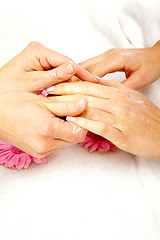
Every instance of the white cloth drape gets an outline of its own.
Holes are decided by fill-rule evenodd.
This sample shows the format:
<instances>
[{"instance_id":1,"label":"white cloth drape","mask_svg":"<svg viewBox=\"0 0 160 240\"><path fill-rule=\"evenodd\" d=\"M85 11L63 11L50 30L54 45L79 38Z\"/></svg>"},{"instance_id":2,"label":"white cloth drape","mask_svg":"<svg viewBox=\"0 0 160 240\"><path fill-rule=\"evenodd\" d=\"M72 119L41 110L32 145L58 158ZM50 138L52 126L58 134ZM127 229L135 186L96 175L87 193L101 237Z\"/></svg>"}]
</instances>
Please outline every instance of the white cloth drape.
<instances>
[{"instance_id":1,"label":"white cloth drape","mask_svg":"<svg viewBox=\"0 0 160 240\"><path fill-rule=\"evenodd\" d=\"M91 153L77 145L54 152L49 158L48 164L40 166L32 164L29 169L20 171L13 171L0 166L0 240L26 240L30 239L39 240L98 240L160 240L160 161L151 159L146 160L119 150L114 153L101 154L97 153ZM15 0L11 1L4 1L0 9L0 62L1 66L23 49L30 41L35 40L40 42L46 46L67 55L78 62L101 53L113 47L130 48L152 46L160 37L160 1L148 0L134 0L126 2L122 0L91 1L87 0L79 1L67 0L51 1L47 0L43 3L39 1L26 2ZM156 104L160 107L160 85L159 80L151 86L147 87L141 91ZM121 80L123 76L119 74L114 74L114 79Z\"/></svg>"}]
</instances>

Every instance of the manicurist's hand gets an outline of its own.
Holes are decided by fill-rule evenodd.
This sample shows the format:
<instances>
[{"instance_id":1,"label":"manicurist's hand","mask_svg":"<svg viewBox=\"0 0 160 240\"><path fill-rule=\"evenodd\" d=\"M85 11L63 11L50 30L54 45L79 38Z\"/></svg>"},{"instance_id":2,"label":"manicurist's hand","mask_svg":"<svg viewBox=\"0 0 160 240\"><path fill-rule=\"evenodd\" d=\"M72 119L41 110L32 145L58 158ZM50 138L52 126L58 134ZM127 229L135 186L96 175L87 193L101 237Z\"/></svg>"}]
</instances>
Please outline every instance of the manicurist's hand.
<instances>
[{"instance_id":1,"label":"manicurist's hand","mask_svg":"<svg viewBox=\"0 0 160 240\"><path fill-rule=\"evenodd\" d=\"M87 101L83 96L77 101L69 101L59 102L53 98L52 99L46 98L31 93L23 92L21 93L9 93L0 95L0 138L12 144L18 148L37 158L41 158L47 155L56 149L63 147L68 146L75 143L83 141L86 135L86 131L82 129L74 124L63 120L57 117L57 116L61 117L69 115L70 116L75 116L81 114L85 109L87 105Z\"/></svg>"},{"instance_id":2,"label":"manicurist's hand","mask_svg":"<svg viewBox=\"0 0 160 240\"><path fill-rule=\"evenodd\" d=\"M5 65L0 69L0 94L11 92L15 92L23 91L37 93L57 83L65 81L69 79L74 75L83 80L94 82L96 81L95 77L88 72L80 66L65 56L49 49L37 42L31 42L22 52L11 60Z\"/></svg>"},{"instance_id":3,"label":"manicurist's hand","mask_svg":"<svg viewBox=\"0 0 160 240\"><path fill-rule=\"evenodd\" d=\"M86 111L82 113L80 117L72 118L69 117L68 120L73 122L84 129L91 131L108 139L112 142L119 148L133 154L150 158L156 158L160 159L160 109L156 106L143 95L135 90L132 90L115 81L107 81L107 86L80 81L73 83L63 83L56 85L52 94L61 95L67 95L56 97L57 101L72 101L84 96L88 99L88 106Z\"/></svg>"},{"instance_id":4,"label":"manicurist's hand","mask_svg":"<svg viewBox=\"0 0 160 240\"><path fill-rule=\"evenodd\" d=\"M152 83L157 80L160 76L160 40L152 47L139 49L113 49L109 50L98 56L91 58L79 64L91 73L101 77L109 73L114 73L112 72L120 71L125 72L126 76L126 80L122 82L126 86L133 89L139 89L144 87Z\"/></svg>"}]
</instances>

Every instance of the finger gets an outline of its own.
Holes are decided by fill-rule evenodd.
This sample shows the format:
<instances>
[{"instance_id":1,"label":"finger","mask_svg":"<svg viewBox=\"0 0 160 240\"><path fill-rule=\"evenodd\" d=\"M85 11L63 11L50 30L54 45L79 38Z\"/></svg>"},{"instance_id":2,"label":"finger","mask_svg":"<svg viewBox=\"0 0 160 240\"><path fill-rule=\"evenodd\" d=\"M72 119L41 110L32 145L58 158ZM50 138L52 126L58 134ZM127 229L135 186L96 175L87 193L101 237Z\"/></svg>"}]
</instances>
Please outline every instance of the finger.
<instances>
[{"instance_id":1,"label":"finger","mask_svg":"<svg viewBox=\"0 0 160 240\"><path fill-rule=\"evenodd\" d=\"M122 82L123 85L134 90L138 90L146 86L151 82L149 81L147 81L146 74L143 73L143 71L139 70L134 73L128 78Z\"/></svg>"},{"instance_id":2,"label":"finger","mask_svg":"<svg viewBox=\"0 0 160 240\"><path fill-rule=\"evenodd\" d=\"M28 51L31 52L31 56L33 56L33 52L35 57L36 58L44 70L47 70L53 67L57 67L69 61L70 59L68 57L61 54L48 48L44 46L38 42L34 41L32 41L27 47L24 51Z\"/></svg>"},{"instance_id":3,"label":"finger","mask_svg":"<svg viewBox=\"0 0 160 240\"><path fill-rule=\"evenodd\" d=\"M60 102L44 101L42 104L51 112L55 115L60 117L69 115L70 116L75 116L81 114L86 108L88 104L88 103L87 99L83 97L84 98L80 98L82 99L78 101L64 102Z\"/></svg>"},{"instance_id":4,"label":"finger","mask_svg":"<svg viewBox=\"0 0 160 240\"><path fill-rule=\"evenodd\" d=\"M108 73L112 73L118 71L123 71L125 64L125 60L122 49L112 49L88 60L81 63L80 64L80 65L93 74L98 76L101 77L102 77Z\"/></svg>"},{"instance_id":5,"label":"finger","mask_svg":"<svg viewBox=\"0 0 160 240\"><path fill-rule=\"evenodd\" d=\"M83 98L87 99L88 103L87 105L96 109L98 109L107 112L111 113L116 112L116 116L119 112L119 107L116 103L118 102L115 102L115 105L113 98L112 100L108 98L108 100L106 97L106 99L95 97L83 95L66 95L68 96L64 96L48 97L51 99L55 99L52 101L65 102L78 101ZM70 116L75 116L80 114L81 113L74 115L73 114ZM116 101L118 100L114 100Z\"/></svg>"},{"instance_id":6,"label":"finger","mask_svg":"<svg viewBox=\"0 0 160 240\"><path fill-rule=\"evenodd\" d=\"M97 80L94 75L93 75L86 70L82 67L80 65L77 64L75 65L76 69L76 74L75 75L81 80L82 80L95 83L97 82Z\"/></svg>"},{"instance_id":7,"label":"finger","mask_svg":"<svg viewBox=\"0 0 160 240\"><path fill-rule=\"evenodd\" d=\"M86 111L81 114L80 117L86 118L91 120L104 122L105 123L107 118L107 123L115 127L117 125L117 121L116 120L115 115L112 114L112 113L100 110L94 107L88 107Z\"/></svg>"},{"instance_id":8,"label":"finger","mask_svg":"<svg viewBox=\"0 0 160 240\"><path fill-rule=\"evenodd\" d=\"M100 78L96 76L97 79L97 83L103 85L110 87L115 87L116 88L123 89L124 88L123 84L117 81L113 80L108 80L101 78Z\"/></svg>"},{"instance_id":9,"label":"finger","mask_svg":"<svg viewBox=\"0 0 160 240\"><path fill-rule=\"evenodd\" d=\"M39 163L42 161L38 159L40 159L45 157L52 153L54 151L60 148L67 147L72 145L75 144L75 143L62 140L56 139L51 139L49 143L47 143L47 145L48 151L46 148L45 152L41 153L35 153L33 150L32 156L34 156L38 158L37 161L37 163Z\"/></svg>"},{"instance_id":10,"label":"finger","mask_svg":"<svg viewBox=\"0 0 160 240\"><path fill-rule=\"evenodd\" d=\"M26 73L28 74L28 78L32 81L32 86L34 89L34 91L38 91L43 88L44 89L46 89L51 86L61 82L65 81L69 79L75 74L76 70L75 65L71 63L65 63L60 66L51 70L45 71L37 71Z\"/></svg>"},{"instance_id":11,"label":"finger","mask_svg":"<svg viewBox=\"0 0 160 240\"><path fill-rule=\"evenodd\" d=\"M39 43L35 42L34 42L30 45L33 45L34 50L37 49L36 54L37 52L37 57L43 68L47 70L50 69L49 66L52 67L58 67L63 64L67 62L69 62L73 64L75 69L76 69L76 76L80 78L82 80L84 80L92 82L96 82L96 78L93 75L69 58L55 51L49 49L45 47Z\"/></svg>"},{"instance_id":12,"label":"finger","mask_svg":"<svg viewBox=\"0 0 160 240\"><path fill-rule=\"evenodd\" d=\"M50 96L47 98L52 100L52 102L64 102L77 101L81 100L81 99L86 97L87 99L87 96L79 94L74 94L76 95L69 95L55 96Z\"/></svg>"},{"instance_id":13,"label":"finger","mask_svg":"<svg viewBox=\"0 0 160 240\"><path fill-rule=\"evenodd\" d=\"M70 82L74 82L81 81L78 77L74 76L72 77L67 81Z\"/></svg>"},{"instance_id":14,"label":"finger","mask_svg":"<svg viewBox=\"0 0 160 240\"><path fill-rule=\"evenodd\" d=\"M80 78L82 80L93 82L96 82L96 78L93 75L69 58L59 53L49 49L40 44L38 44L41 50L38 54L39 54L39 59L43 67L45 64L49 70L49 66L47 66L47 62L51 67L58 67L63 64L67 62L73 63L71 64L74 65L74 69L76 69L76 76Z\"/></svg>"},{"instance_id":15,"label":"finger","mask_svg":"<svg viewBox=\"0 0 160 240\"><path fill-rule=\"evenodd\" d=\"M70 146L74 144L73 142L66 141L57 139L53 139L52 142L53 142L52 145L54 146L53 149L50 150L53 151L53 150L65 147Z\"/></svg>"},{"instance_id":16,"label":"finger","mask_svg":"<svg viewBox=\"0 0 160 240\"><path fill-rule=\"evenodd\" d=\"M51 116L51 117L47 125L48 126L44 126L44 129L41 130L41 134L45 136L62 140L70 142L75 143L83 142L85 138L86 134L86 131L82 129L78 126L72 123L70 123L61 119L60 118Z\"/></svg>"},{"instance_id":17,"label":"finger","mask_svg":"<svg viewBox=\"0 0 160 240\"><path fill-rule=\"evenodd\" d=\"M83 95L78 94L80 95L69 95L65 96L51 97L48 98L53 99L51 98L55 99L53 101L63 102L63 101L67 102L76 101L80 101L79 99L85 98L87 101L87 106L93 107L97 109L104 110L102 111L114 112L112 111L115 107L117 110L116 106L111 106L111 102L107 103L109 102L106 101L110 99L106 99L89 96ZM80 114L81 113L74 115L72 113L72 116L75 116ZM83 109L86 110L86 109L87 108Z\"/></svg>"},{"instance_id":18,"label":"finger","mask_svg":"<svg viewBox=\"0 0 160 240\"><path fill-rule=\"evenodd\" d=\"M64 147L70 146L74 144L75 143L63 140L57 139L53 138L55 139L50 138L50 140L48 144L48 147L47 152L46 150L44 154L46 154L46 155L52 152L56 149L58 149Z\"/></svg>"},{"instance_id":19,"label":"finger","mask_svg":"<svg viewBox=\"0 0 160 240\"><path fill-rule=\"evenodd\" d=\"M94 96L102 98L107 98L117 93L118 89L117 87L111 87L103 86L99 84L89 83L91 82L86 82L78 81L80 82L67 83L63 83L56 85L54 90L50 92L50 94L55 95L66 95L79 94L83 94L91 96Z\"/></svg>"},{"instance_id":20,"label":"finger","mask_svg":"<svg viewBox=\"0 0 160 240\"><path fill-rule=\"evenodd\" d=\"M81 66L91 73L100 77L102 77L107 74L106 67L106 63L108 62L107 59L108 58L111 56L111 51L107 51L107 52L101 54L97 56L91 58L85 61L80 63Z\"/></svg>"},{"instance_id":21,"label":"finger","mask_svg":"<svg viewBox=\"0 0 160 240\"><path fill-rule=\"evenodd\" d=\"M24 51L26 50L32 53L29 55L33 56L33 52L37 61L39 62L42 69L43 70L48 70L52 68L56 68L65 63L71 63L73 67L76 71L76 75L82 80L90 81L92 82L96 82L96 78L94 76L84 69L79 65L69 58L57 52L52 50L45 47L41 44L37 42L31 42L27 48Z\"/></svg>"},{"instance_id":22,"label":"finger","mask_svg":"<svg viewBox=\"0 0 160 240\"><path fill-rule=\"evenodd\" d=\"M97 72L97 75L100 76L100 75L103 76L107 74L108 73L112 73L118 71L124 71L125 64L126 58L124 53L127 51L122 49L118 49L114 48L116 49L111 49L102 54L101 57L102 58L101 63L99 63L100 66Z\"/></svg>"},{"instance_id":23,"label":"finger","mask_svg":"<svg viewBox=\"0 0 160 240\"><path fill-rule=\"evenodd\" d=\"M122 135L120 130L107 123L96 121L95 121L88 119L80 117L67 117L67 121L69 121L73 122L80 127L87 130L99 135L109 140L118 147L119 146L118 142L121 141Z\"/></svg>"}]
</instances>

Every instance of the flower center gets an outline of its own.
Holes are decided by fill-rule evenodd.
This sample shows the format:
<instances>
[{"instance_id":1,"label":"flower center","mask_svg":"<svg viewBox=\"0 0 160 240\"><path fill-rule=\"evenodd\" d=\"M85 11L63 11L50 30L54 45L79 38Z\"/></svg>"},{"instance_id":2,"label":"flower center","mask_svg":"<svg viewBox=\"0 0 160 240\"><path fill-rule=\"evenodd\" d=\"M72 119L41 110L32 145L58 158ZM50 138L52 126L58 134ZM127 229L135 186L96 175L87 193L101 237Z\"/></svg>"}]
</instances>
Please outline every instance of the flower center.
<instances>
[{"instance_id":1,"label":"flower center","mask_svg":"<svg viewBox=\"0 0 160 240\"><path fill-rule=\"evenodd\" d=\"M20 154L24 152L23 151L13 146L10 147L10 148L12 152L16 154Z\"/></svg>"}]
</instances>

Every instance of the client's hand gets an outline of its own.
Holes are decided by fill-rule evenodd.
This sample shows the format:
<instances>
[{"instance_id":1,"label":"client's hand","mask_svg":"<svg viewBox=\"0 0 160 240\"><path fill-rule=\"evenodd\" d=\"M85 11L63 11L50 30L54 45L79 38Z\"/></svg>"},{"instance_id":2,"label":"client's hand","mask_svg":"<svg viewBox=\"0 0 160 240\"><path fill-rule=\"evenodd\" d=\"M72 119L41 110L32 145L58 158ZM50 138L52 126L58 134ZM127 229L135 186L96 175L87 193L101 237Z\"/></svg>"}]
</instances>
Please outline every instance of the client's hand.
<instances>
[{"instance_id":1,"label":"client's hand","mask_svg":"<svg viewBox=\"0 0 160 240\"><path fill-rule=\"evenodd\" d=\"M45 89L57 83L70 79L74 75L75 75L82 80L88 80L86 81L96 82L96 78L80 66L71 60L67 57L61 54L51 50L36 42L31 42L20 54L15 57L0 69L0 94L11 92L15 92L24 91L38 93L43 89Z\"/></svg>"},{"instance_id":2,"label":"client's hand","mask_svg":"<svg viewBox=\"0 0 160 240\"><path fill-rule=\"evenodd\" d=\"M74 83L63 83L56 85L52 94L61 95L71 95L69 96L60 96L55 98L59 101L73 101L77 99L77 94L85 96L88 100L88 108L80 117L72 118L68 118L69 121L75 122L78 126L102 136L108 139L112 142L119 148L128 152L141 156L160 159L160 109L156 106L143 95L135 90L132 90L115 81L107 81L108 86L79 81Z\"/></svg>"},{"instance_id":3,"label":"client's hand","mask_svg":"<svg viewBox=\"0 0 160 240\"><path fill-rule=\"evenodd\" d=\"M57 117L58 116L75 116L81 114L85 109L87 105L87 100L83 97L78 100L80 101L59 102L53 98L52 99L46 98L29 93L21 92L23 93L9 93L0 95L0 104L1 108L0 121L0 137L4 140L9 142L18 148L37 158L41 158L47 155L54 150L63 147L79 142L83 141L86 135L86 131L72 123L67 122Z\"/></svg>"},{"instance_id":4,"label":"client's hand","mask_svg":"<svg viewBox=\"0 0 160 240\"><path fill-rule=\"evenodd\" d=\"M92 58L79 64L91 73L101 77L109 73L120 71L124 71L126 75L126 80L122 82L124 85L133 89L139 89L144 87L157 80L160 76L160 41L158 41L153 47L140 49L112 49L98 56Z\"/></svg>"}]
</instances>

